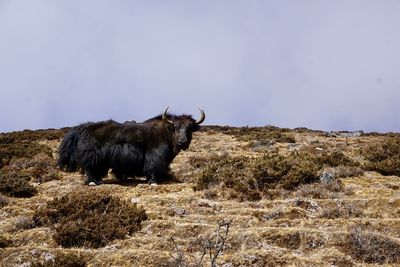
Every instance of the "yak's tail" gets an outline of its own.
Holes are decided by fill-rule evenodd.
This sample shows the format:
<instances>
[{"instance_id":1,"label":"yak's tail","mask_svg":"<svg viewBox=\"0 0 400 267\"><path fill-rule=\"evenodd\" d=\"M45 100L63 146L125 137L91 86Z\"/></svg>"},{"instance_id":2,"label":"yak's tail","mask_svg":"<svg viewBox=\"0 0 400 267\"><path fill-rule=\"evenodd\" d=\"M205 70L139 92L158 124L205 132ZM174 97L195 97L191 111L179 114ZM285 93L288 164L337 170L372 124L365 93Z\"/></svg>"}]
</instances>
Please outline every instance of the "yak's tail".
<instances>
[{"instance_id":1,"label":"yak's tail","mask_svg":"<svg viewBox=\"0 0 400 267\"><path fill-rule=\"evenodd\" d=\"M77 128L73 128L65 135L59 147L58 151L58 155L57 166L63 170L70 172L76 171L80 168L78 158L78 144L80 136L80 132Z\"/></svg>"}]
</instances>

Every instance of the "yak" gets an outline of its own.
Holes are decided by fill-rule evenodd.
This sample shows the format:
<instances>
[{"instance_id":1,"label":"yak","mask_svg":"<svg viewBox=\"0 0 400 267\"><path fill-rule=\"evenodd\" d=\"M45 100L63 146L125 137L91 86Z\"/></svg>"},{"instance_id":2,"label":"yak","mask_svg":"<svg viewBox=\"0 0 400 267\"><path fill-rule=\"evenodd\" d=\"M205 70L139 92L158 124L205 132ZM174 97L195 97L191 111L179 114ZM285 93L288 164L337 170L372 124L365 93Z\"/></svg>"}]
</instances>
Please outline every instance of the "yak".
<instances>
[{"instance_id":1,"label":"yak","mask_svg":"<svg viewBox=\"0 0 400 267\"><path fill-rule=\"evenodd\" d=\"M163 114L140 123L119 123L113 120L84 123L70 129L63 138L59 147L57 164L60 169L70 172L80 171L86 175L85 184L102 184L102 178L106 176L110 168L118 180L123 180L129 177L138 177L145 176L149 184L155 184L159 181L169 177L169 165L181 150L188 149L192 139L192 133L200 129L200 125L205 119L205 112L199 108L201 115L200 119L196 121L189 115L174 115L167 113L168 107Z\"/></svg>"}]
</instances>

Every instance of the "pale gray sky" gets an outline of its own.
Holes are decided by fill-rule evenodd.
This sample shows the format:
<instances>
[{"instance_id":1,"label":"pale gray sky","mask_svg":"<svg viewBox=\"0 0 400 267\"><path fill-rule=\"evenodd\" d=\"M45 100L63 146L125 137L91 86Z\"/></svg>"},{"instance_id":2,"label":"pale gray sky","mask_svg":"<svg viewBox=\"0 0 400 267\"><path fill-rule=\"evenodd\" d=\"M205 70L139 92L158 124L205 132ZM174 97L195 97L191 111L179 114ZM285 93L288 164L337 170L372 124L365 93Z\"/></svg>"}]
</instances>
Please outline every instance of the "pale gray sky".
<instances>
[{"instance_id":1,"label":"pale gray sky","mask_svg":"<svg viewBox=\"0 0 400 267\"><path fill-rule=\"evenodd\" d=\"M141 121L160 113L169 105L174 113L189 113L198 116L197 106L203 107L207 115L206 124L241 126L275 125L281 127L304 127L326 130L400 131L399 111L400 83L400 0L259 0L182 1L74 0L0 0L0 131L11 131L24 129L55 128L75 125L83 122L109 119Z\"/></svg>"}]
</instances>

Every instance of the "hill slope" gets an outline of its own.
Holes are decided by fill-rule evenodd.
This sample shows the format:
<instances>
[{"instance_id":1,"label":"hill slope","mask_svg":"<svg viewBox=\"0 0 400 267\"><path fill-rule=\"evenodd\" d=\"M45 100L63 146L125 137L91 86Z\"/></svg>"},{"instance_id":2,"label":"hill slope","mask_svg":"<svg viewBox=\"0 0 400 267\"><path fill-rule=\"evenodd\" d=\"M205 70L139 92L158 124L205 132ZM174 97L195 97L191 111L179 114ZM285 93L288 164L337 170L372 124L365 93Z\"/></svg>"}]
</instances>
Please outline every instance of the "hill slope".
<instances>
[{"instance_id":1,"label":"hill slope","mask_svg":"<svg viewBox=\"0 0 400 267\"><path fill-rule=\"evenodd\" d=\"M142 179L132 179L121 185L110 174L105 180L105 184L97 187L84 186L82 175L78 173L65 173L55 169L54 165L58 143L66 130L28 131L0 135L1 180L0 197L0 258L3 266L195 266L201 262L203 266L210 266L210 250L218 266L344 266L373 264L400 264L400 186L398 152L398 135L327 133L302 129L291 130L272 127L249 128L207 127L194 135L190 150L178 154L171 167L177 180L149 187ZM37 218L56 198L91 191L124 201L124 205L144 208L147 215L139 230L113 240L105 240L105 245L95 247L88 245L68 247L61 247L55 237L61 223L39 223ZM321 183L319 177L325 177L329 181ZM221 237L215 238L218 230ZM108 206L102 214L109 212ZM79 232L91 230L82 228Z\"/></svg>"}]
</instances>

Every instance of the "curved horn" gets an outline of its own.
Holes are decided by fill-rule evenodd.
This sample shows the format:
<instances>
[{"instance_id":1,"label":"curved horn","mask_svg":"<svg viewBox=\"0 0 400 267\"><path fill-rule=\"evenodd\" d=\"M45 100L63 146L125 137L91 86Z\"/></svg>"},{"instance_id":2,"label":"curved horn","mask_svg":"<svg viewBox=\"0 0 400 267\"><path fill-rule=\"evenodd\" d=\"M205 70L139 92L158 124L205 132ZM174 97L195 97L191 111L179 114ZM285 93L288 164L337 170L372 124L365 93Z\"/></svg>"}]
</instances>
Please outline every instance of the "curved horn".
<instances>
[{"instance_id":1,"label":"curved horn","mask_svg":"<svg viewBox=\"0 0 400 267\"><path fill-rule=\"evenodd\" d=\"M167 114L167 110L168 112L169 107L167 107L162 116L162 120L165 122L169 124L173 124L173 121L169 120Z\"/></svg>"},{"instance_id":2,"label":"curved horn","mask_svg":"<svg viewBox=\"0 0 400 267\"><path fill-rule=\"evenodd\" d=\"M202 109L198 107L199 111L200 109L201 115L201 116L199 120L194 123L198 124L202 124L200 123L204 122L205 118L205 114L203 110Z\"/></svg>"}]
</instances>

